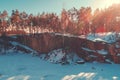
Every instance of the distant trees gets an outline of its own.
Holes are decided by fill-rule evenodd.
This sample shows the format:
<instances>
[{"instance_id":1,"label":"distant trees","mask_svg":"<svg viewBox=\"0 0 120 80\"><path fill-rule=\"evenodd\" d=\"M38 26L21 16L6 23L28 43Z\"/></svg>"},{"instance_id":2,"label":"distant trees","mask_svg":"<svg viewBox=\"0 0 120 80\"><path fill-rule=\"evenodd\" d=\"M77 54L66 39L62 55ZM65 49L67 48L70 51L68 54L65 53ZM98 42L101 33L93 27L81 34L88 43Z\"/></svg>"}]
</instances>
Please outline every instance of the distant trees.
<instances>
[{"instance_id":1,"label":"distant trees","mask_svg":"<svg viewBox=\"0 0 120 80\"><path fill-rule=\"evenodd\" d=\"M90 7L85 7L87 8L83 7L78 11L78 27L80 27L82 32L80 33L83 34L88 34L89 33L91 28L90 24L92 17L92 12L91 14L92 11Z\"/></svg>"},{"instance_id":2,"label":"distant trees","mask_svg":"<svg viewBox=\"0 0 120 80\"><path fill-rule=\"evenodd\" d=\"M0 14L0 31L4 31L5 33L7 25L5 24L7 24L7 20L8 14L6 10L5 10L1 13Z\"/></svg>"},{"instance_id":3,"label":"distant trees","mask_svg":"<svg viewBox=\"0 0 120 80\"><path fill-rule=\"evenodd\" d=\"M69 33L77 35L85 35L89 33L107 32L119 32L120 30L119 25L120 27L120 4L115 4L106 9L101 10L97 9L93 12L91 8L92 7L82 7L79 9L74 8L67 10L63 9L60 16L59 14L59 16L54 13L44 13L44 12L40 14L40 12L38 15L28 14L25 11L21 12L17 11L19 10L12 10L12 12L11 16L8 17L8 14L6 10L5 10L2 12L0 12L0 33L5 32L10 30L13 31L15 30L16 31L22 30L29 33L36 33L47 30L49 31L65 33Z\"/></svg>"},{"instance_id":4,"label":"distant trees","mask_svg":"<svg viewBox=\"0 0 120 80\"><path fill-rule=\"evenodd\" d=\"M117 20L117 17L120 17L120 13L119 8L120 10L120 4L115 4L106 9L102 10L97 9L94 14L93 17L93 19L92 24L93 22L92 26L96 27L93 29L97 29L94 31L99 32L115 32L119 30L118 27L119 29L120 23L119 25L120 21L120 20Z\"/></svg>"}]
</instances>

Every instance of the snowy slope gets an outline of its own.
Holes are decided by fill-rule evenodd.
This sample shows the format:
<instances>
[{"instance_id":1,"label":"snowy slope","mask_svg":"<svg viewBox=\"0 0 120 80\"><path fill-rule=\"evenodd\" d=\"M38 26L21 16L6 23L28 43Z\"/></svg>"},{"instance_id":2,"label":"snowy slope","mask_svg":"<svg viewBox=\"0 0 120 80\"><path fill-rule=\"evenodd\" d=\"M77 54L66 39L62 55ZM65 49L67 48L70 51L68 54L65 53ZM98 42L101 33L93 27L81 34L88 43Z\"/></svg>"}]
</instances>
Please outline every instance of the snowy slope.
<instances>
[{"instance_id":1,"label":"snowy slope","mask_svg":"<svg viewBox=\"0 0 120 80\"><path fill-rule=\"evenodd\" d=\"M37 55L37 51L34 50L29 47L22 44L14 40L11 40L17 37L16 36L12 36L10 37L0 37L0 55L3 54L8 54L20 51L23 52L31 54Z\"/></svg>"},{"instance_id":2,"label":"snowy slope","mask_svg":"<svg viewBox=\"0 0 120 80\"><path fill-rule=\"evenodd\" d=\"M78 61L85 61L79 57L78 56L77 54L73 52L68 52L68 54L65 50L61 49L56 49L58 50L54 50L43 56L41 56L41 58L46 60L52 63L56 63L65 64L73 64L77 62Z\"/></svg>"},{"instance_id":3,"label":"snowy slope","mask_svg":"<svg viewBox=\"0 0 120 80\"><path fill-rule=\"evenodd\" d=\"M12 41L8 42L11 43L14 47L19 46L25 49L30 51L31 53L29 54L37 54L37 51L36 51L32 49L27 46L23 45L18 42Z\"/></svg>"},{"instance_id":4,"label":"snowy slope","mask_svg":"<svg viewBox=\"0 0 120 80\"><path fill-rule=\"evenodd\" d=\"M118 41L116 40L120 38L120 34L118 34L114 32L109 32L107 33L100 33L92 34L88 34L87 37L88 40L97 41L103 41L107 43L112 43Z\"/></svg>"},{"instance_id":5,"label":"snowy slope","mask_svg":"<svg viewBox=\"0 0 120 80\"><path fill-rule=\"evenodd\" d=\"M20 52L9 55L1 55L0 58L0 80L120 80L120 69L119 71L120 65L116 64L109 64L91 63L87 63L79 65L80 64L73 65L75 64L66 65L56 64L52 64L43 60L42 60L38 57L32 57L32 55L24 54Z\"/></svg>"}]
</instances>

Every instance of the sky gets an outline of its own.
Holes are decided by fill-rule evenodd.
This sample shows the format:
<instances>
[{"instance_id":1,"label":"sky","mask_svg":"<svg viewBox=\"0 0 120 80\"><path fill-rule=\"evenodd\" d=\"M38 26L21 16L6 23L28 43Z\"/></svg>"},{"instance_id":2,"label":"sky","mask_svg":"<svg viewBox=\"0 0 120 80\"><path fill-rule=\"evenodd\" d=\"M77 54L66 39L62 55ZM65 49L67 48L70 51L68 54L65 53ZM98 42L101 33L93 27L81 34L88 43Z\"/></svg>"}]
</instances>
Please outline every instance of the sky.
<instances>
[{"instance_id":1,"label":"sky","mask_svg":"<svg viewBox=\"0 0 120 80\"><path fill-rule=\"evenodd\" d=\"M78 9L83 6L83 7L87 7L89 6L94 10L97 8L103 8L107 7L113 3L120 3L120 0L0 0L0 11L2 12L3 10L7 10L9 14L10 12L11 14L12 10L14 10L18 9L20 11L24 11L28 13L29 14L31 13L36 14L44 12L42 11L46 12L50 12L49 13L53 12L59 14L60 14L60 13L63 8L67 9L67 10L72 8L74 7Z\"/></svg>"}]
</instances>

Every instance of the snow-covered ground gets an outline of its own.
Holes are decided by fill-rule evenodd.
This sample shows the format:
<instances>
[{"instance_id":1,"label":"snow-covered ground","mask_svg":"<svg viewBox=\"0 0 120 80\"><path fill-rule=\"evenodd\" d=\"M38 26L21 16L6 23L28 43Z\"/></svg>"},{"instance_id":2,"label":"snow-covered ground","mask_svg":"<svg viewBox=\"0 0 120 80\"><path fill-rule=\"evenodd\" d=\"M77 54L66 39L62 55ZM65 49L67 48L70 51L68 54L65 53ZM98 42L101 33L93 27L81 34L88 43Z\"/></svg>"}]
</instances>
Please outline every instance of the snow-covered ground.
<instances>
[{"instance_id":1,"label":"snow-covered ground","mask_svg":"<svg viewBox=\"0 0 120 80\"><path fill-rule=\"evenodd\" d=\"M45 61L39 58L34 56L34 57L30 54L24 54L20 52L16 53L10 53L5 55L1 55L0 58L0 80L120 80L120 69L119 71L120 65L118 64L105 64L94 62L94 63L76 64L60 65L62 64L53 64L47 61Z\"/></svg>"}]
</instances>

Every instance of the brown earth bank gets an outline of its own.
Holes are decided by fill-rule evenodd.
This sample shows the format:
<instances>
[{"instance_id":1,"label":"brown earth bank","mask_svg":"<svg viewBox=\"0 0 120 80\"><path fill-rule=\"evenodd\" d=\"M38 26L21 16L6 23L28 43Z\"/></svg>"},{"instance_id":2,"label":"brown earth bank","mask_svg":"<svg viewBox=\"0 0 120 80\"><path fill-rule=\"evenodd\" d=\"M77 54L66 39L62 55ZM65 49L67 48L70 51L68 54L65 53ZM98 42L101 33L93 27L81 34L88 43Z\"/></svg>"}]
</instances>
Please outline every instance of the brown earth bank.
<instances>
[{"instance_id":1,"label":"brown earth bank","mask_svg":"<svg viewBox=\"0 0 120 80\"><path fill-rule=\"evenodd\" d=\"M95 61L102 62L106 62L107 60L108 59L116 63L120 63L120 41L114 42L116 43L107 43L99 41L94 42L94 41L87 40L85 37L81 36L68 35L56 33L39 33L41 34L37 34L25 35L17 36L16 40L22 44L23 44L30 47L31 48L35 50L40 54L42 53L46 53L46 54L53 50L62 48L63 50L64 51L68 53L70 52L74 52L78 54L77 55L83 58L84 58L85 61L89 61L90 62Z\"/></svg>"}]
</instances>

